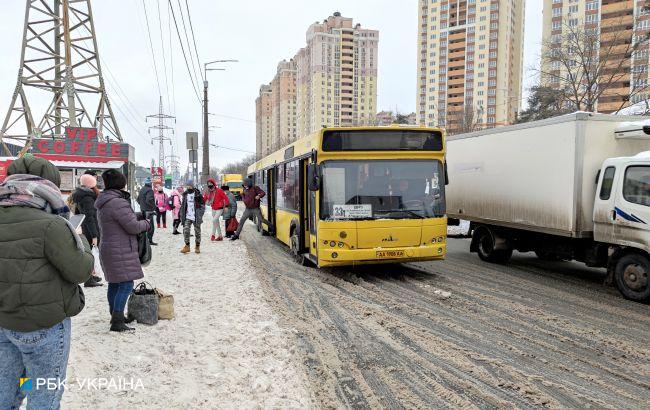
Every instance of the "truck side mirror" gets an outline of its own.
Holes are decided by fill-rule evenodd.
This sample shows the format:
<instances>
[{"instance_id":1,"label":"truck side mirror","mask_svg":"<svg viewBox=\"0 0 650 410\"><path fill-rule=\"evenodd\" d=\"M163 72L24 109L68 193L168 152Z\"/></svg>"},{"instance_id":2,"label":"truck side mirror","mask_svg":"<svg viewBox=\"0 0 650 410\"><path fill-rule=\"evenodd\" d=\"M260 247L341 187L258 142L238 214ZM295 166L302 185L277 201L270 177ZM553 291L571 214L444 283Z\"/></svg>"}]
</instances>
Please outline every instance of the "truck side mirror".
<instances>
[{"instance_id":1,"label":"truck side mirror","mask_svg":"<svg viewBox=\"0 0 650 410\"><path fill-rule=\"evenodd\" d=\"M307 184L309 191L317 191L320 189L321 183L320 167L316 164L313 163L308 165L307 174Z\"/></svg>"}]
</instances>

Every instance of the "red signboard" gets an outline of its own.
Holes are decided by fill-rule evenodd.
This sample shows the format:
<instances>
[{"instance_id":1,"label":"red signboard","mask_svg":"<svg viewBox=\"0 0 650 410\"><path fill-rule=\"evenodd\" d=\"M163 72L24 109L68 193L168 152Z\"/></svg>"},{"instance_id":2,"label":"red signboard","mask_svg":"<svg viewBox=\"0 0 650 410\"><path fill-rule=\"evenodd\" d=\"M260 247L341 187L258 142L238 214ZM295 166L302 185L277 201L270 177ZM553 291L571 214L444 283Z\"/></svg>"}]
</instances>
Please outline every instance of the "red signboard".
<instances>
[{"instance_id":1,"label":"red signboard","mask_svg":"<svg viewBox=\"0 0 650 410\"><path fill-rule=\"evenodd\" d=\"M152 186L155 187L159 185L163 185L164 181L164 175L163 168L161 167L151 167L152 181Z\"/></svg>"},{"instance_id":2,"label":"red signboard","mask_svg":"<svg viewBox=\"0 0 650 410\"><path fill-rule=\"evenodd\" d=\"M36 156L48 159L80 161L85 161L106 162L114 160L128 161L130 146L124 143L112 143L99 141L96 128L66 127L65 132L66 139L54 139L44 138L34 139L32 153Z\"/></svg>"},{"instance_id":3,"label":"red signboard","mask_svg":"<svg viewBox=\"0 0 650 410\"><path fill-rule=\"evenodd\" d=\"M7 170L13 159L8 159L10 160L0 160L0 183L4 182L7 176Z\"/></svg>"}]
</instances>

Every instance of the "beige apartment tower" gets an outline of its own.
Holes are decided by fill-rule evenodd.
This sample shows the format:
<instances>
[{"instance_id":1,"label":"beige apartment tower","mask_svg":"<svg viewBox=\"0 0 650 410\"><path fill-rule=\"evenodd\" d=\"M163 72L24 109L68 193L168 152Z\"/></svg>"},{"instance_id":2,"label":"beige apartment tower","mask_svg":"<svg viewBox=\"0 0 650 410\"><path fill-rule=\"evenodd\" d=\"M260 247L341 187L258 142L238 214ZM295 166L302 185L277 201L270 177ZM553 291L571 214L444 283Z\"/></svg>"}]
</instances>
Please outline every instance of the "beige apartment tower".
<instances>
[{"instance_id":1,"label":"beige apartment tower","mask_svg":"<svg viewBox=\"0 0 650 410\"><path fill-rule=\"evenodd\" d=\"M263 86L256 102L257 122L257 156L264 156L301 137L327 126L350 126L371 124L377 111L377 95L378 31L362 28L350 18L342 17L340 13L335 13L321 23L313 23L306 32L306 46L300 49L291 61L280 61L275 78L268 86ZM268 96L271 102L270 112L265 111L263 103ZM270 120L270 130L267 136L265 122Z\"/></svg>"},{"instance_id":2,"label":"beige apartment tower","mask_svg":"<svg viewBox=\"0 0 650 410\"><path fill-rule=\"evenodd\" d=\"M524 0L418 0L418 28L417 115L419 124L444 127L452 134L513 123L520 108L523 66Z\"/></svg>"},{"instance_id":3,"label":"beige apartment tower","mask_svg":"<svg viewBox=\"0 0 650 410\"><path fill-rule=\"evenodd\" d=\"M376 112L377 102L378 31L361 28L360 24L354 24L352 18L342 17L340 13L335 13L321 23L314 23L308 29L306 38L307 46L297 52L295 59L297 63L297 81L298 129L299 135L304 136L325 126L349 126L370 124Z\"/></svg>"},{"instance_id":4,"label":"beige apartment tower","mask_svg":"<svg viewBox=\"0 0 650 410\"><path fill-rule=\"evenodd\" d=\"M548 55L550 47L561 47L573 30L596 33L599 46L599 60L605 64L598 71L603 79L608 84L602 94L598 97L595 109L600 112L609 113L617 111L626 106L648 99L648 77L649 51L648 41L641 41L650 29L650 1L644 0L544 0L543 21L543 36L545 40L541 55ZM561 61L545 61L543 57L542 78L542 85L553 87L560 87L562 83L559 79L568 74Z\"/></svg>"},{"instance_id":5,"label":"beige apartment tower","mask_svg":"<svg viewBox=\"0 0 650 410\"><path fill-rule=\"evenodd\" d=\"M272 136L272 90L270 85L261 85L258 98L256 100L256 153L258 158L271 152Z\"/></svg>"}]
</instances>

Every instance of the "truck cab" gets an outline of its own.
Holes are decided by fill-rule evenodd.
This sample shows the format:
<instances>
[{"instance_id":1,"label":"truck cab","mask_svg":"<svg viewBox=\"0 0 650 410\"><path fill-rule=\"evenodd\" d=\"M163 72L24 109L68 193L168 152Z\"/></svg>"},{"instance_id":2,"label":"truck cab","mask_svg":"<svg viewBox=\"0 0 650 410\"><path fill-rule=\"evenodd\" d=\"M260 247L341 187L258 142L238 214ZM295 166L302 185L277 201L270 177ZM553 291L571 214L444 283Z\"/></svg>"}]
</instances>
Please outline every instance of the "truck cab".
<instances>
[{"instance_id":1,"label":"truck cab","mask_svg":"<svg viewBox=\"0 0 650 410\"><path fill-rule=\"evenodd\" d=\"M631 157L612 158L605 160L599 173L594 208L594 241L610 245L610 274L621 292L632 299L639 300L647 299L650 289L648 278L650 270L650 191L650 150Z\"/></svg>"}]
</instances>

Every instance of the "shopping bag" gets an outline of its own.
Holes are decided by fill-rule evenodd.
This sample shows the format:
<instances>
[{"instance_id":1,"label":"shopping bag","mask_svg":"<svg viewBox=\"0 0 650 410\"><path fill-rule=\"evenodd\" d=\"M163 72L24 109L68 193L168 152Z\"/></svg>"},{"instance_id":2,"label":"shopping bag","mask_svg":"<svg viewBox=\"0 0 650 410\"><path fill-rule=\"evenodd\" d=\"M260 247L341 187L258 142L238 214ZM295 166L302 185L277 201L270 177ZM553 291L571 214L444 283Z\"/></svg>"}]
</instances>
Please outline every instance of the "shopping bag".
<instances>
[{"instance_id":1,"label":"shopping bag","mask_svg":"<svg viewBox=\"0 0 650 410\"><path fill-rule=\"evenodd\" d=\"M99 250L97 246L92 247L92 253L94 257L94 274L97 276L104 276L104 273L101 264Z\"/></svg>"},{"instance_id":2,"label":"shopping bag","mask_svg":"<svg viewBox=\"0 0 650 410\"><path fill-rule=\"evenodd\" d=\"M128 301L128 313L127 315L129 319L134 319L139 323L153 325L158 322L159 299L154 288L146 282L140 282L133 290Z\"/></svg>"},{"instance_id":3,"label":"shopping bag","mask_svg":"<svg viewBox=\"0 0 650 410\"><path fill-rule=\"evenodd\" d=\"M174 318L174 299L173 295L169 294L158 288L156 288L155 291L158 297L159 301L158 315L158 319L163 320L170 320Z\"/></svg>"},{"instance_id":4,"label":"shopping bag","mask_svg":"<svg viewBox=\"0 0 650 410\"><path fill-rule=\"evenodd\" d=\"M239 224L236 218L231 218L227 225L226 230L230 232L235 232L237 229Z\"/></svg>"},{"instance_id":5,"label":"shopping bag","mask_svg":"<svg viewBox=\"0 0 650 410\"><path fill-rule=\"evenodd\" d=\"M150 241L146 231L137 235L139 260L142 266L147 266L151 261L152 257L152 253Z\"/></svg>"}]
</instances>

